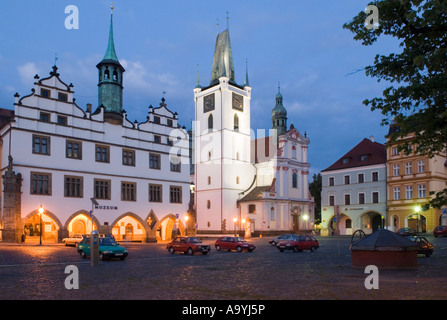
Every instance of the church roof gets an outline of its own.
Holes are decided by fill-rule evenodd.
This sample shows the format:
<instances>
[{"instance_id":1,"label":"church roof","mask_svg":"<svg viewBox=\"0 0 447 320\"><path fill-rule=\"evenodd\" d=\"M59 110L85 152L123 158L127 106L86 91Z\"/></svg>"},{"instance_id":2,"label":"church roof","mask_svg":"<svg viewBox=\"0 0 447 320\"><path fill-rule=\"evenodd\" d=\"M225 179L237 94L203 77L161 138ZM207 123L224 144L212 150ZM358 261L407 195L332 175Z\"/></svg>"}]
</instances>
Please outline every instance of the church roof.
<instances>
[{"instance_id":1,"label":"church roof","mask_svg":"<svg viewBox=\"0 0 447 320\"><path fill-rule=\"evenodd\" d=\"M211 76L210 85L212 85L219 82L219 78L223 76L229 77L230 81L235 82L234 68L233 61L231 45L230 40L229 30L228 28L218 35L216 41L212 70Z\"/></svg>"},{"instance_id":2,"label":"church roof","mask_svg":"<svg viewBox=\"0 0 447 320\"><path fill-rule=\"evenodd\" d=\"M385 145L375 142L371 139L364 138L363 140L347 153L330 166L321 172L343 169L372 165L379 164L386 164L386 149Z\"/></svg>"}]
</instances>

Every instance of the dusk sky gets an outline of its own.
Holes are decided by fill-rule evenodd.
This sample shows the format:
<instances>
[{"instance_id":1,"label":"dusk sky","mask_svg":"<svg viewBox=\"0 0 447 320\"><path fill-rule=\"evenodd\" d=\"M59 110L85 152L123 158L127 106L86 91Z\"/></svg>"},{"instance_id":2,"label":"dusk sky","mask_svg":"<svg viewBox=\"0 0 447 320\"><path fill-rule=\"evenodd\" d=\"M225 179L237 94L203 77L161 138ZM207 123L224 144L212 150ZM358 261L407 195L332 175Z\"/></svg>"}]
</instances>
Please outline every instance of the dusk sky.
<instances>
[{"instance_id":1,"label":"dusk sky","mask_svg":"<svg viewBox=\"0 0 447 320\"><path fill-rule=\"evenodd\" d=\"M274 107L279 81L288 115L288 125L292 124L302 133L306 132L310 142L309 148L310 176L328 167L363 139L373 135L377 142L384 143L388 128L380 125L382 117L380 112L372 112L362 104L363 99L379 96L387 84L367 77L362 69L373 62L376 54L386 54L398 50L396 39L383 38L372 47L366 47L354 40L351 32L341 27L365 8L369 1L355 0L326 1L316 0L309 1L287 0L274 1L256 0L229 0L225 1L197 0L188 1L180 0L151 1L143 0L115 0L114 5L114 38L117 55L126 70L124 74L124 107L130 121L145 122L149 105L158 106L163 95L169 109L179 114L180 124L190 128L194 115L193 89L196 84L198 64L201 85L209 85L217 29L216 24L218 18L220 32L226 29L228 12L231 43L237 84L244 84L247 59L250 84L252 88L251 113L251 127L255 129L271 129L271 111ZM23 96L31 93L35 74L47 78L56 58L61 79L66 83L74 83L76 103L85 110L87 102L97 106L97 64L102 60L107 46L111 1L39 0L4 0L0 12L0 107L13 109L15 91ZM64 12L67 5L76 5L79 10L79 29L65 29L65 20L69 15Z\"/></svg>"}]
</instances>

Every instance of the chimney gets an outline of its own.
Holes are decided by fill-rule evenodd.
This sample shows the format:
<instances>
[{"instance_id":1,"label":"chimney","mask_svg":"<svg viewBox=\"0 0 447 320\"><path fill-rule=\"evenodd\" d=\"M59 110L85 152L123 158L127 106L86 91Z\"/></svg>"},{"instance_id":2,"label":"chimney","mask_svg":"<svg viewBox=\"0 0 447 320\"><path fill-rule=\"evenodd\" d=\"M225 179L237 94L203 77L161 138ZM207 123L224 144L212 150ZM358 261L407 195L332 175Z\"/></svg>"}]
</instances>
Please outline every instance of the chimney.
<instances>
[{"instance_id":1,"label":"chimney","mask_svg":"<svg viewBox=\"0 0 447 320\"><path fill-rule=\"evenodd\" d=\"M374 143L375 141L374 140L374 136L371 135L369 138L370 141Z\"/></svg>"},{"instance_id":2,"label":"chimney","mask_svg":"<svg viewBox=\"0 0 447 320\"><path fill-rule=\"evenodd\" d=\"M88 103L87 104L87 112L91 113L92 111L92 104Z\"/></svg>"}]
</instances>

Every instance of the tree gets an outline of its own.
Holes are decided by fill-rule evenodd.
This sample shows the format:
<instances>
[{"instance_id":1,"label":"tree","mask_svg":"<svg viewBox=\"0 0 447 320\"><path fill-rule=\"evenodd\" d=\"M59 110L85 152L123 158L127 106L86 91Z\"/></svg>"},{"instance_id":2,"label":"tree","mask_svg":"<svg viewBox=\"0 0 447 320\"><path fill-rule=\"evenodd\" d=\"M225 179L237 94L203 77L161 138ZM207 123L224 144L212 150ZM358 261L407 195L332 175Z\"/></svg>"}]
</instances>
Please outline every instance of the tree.
<instances>
[{"instance_id":1,"label":"tree","mask_svg":"<svg viewBox=\"0 0 447 320\"><path fill-rule=\"evenodd\" d=\"M322 177L320 173L316 174L313 174L313 181L309 183L309 191L314 198L315 204L315 222L316 224L320 222L321 222L321 201L322 181Z\"/></svg>"},{"instance_id":2,"label":"tree","mask_svg":"<svg viewBox=\"0 0 447 320\"><path fill-rule=\"evenodd\" d=\"M383 116L382 125L396 124L399 128L388 135L389 143L395 143L412 132L416 135L412 141L402 143L398 149L409 152L409 144L415 145L417 153L423 154L432 157L436 154L445 152L447 140L447 0L378 0L369 4L376 6L379 16L379 28L369 30L364 25L369 13L361 12L349 22L344 24L343 28L348 29L355 34L354 39L361 41L363 45L370 46L377 42L379 36L391 36L397 39L402 50L400 53L392 53L388 55L376 55L373 65L365 67L366 76L377 78L379 82L383 80L387 81L391 84L383 92L383 96L364 100L363 103L373 111L380 110ZM447 195L446 191L442 191L438 196Z\"/></svg>"}]
</instances>

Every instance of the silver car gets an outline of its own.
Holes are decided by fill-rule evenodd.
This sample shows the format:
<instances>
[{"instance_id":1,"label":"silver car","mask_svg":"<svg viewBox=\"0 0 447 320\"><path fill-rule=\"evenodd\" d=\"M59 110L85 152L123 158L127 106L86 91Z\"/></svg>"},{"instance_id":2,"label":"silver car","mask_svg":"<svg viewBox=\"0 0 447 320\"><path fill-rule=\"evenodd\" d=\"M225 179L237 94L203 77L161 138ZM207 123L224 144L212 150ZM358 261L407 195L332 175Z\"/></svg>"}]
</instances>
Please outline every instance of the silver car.
<instances>
[{"instance_id":1,"label":"silver car","mask_svg":"<svg viewBox=\"0 0 447 320\"><path fill-rule=\"evenodd\" d=\"M276 246L276 244L283 240L290 240L296 235L292 234L285 234L281 235L277 238L276 238L269 240L269 244Z\"/></svg>"},{"instance_id":2,"label":"silver car","mask_svg":"<svg viewBox=\"0 0 447 320\"><path fill-rule=\"evenodd\" d=\"M85 237L81 234L73 234L66 238L62 239L62 243L66 244L64 245L67 246L71 245L77 247L77 246L84 238Z\"/></svg>"}]
</instances>

